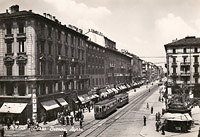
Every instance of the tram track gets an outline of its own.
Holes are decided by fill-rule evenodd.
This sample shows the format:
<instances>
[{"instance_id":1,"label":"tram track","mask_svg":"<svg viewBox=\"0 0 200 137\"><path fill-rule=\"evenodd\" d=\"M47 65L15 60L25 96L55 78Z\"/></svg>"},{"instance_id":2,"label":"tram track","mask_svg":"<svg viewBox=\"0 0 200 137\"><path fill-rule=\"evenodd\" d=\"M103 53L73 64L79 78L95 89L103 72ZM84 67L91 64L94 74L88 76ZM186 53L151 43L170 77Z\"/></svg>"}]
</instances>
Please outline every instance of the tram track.
<instances>
[{"instance_id":1,"label":"tram track","mask_svg":"<svg viewBox=\"0 0 200 137\"><path fill-rule=\"evenodd\" d=\"M73 136L79 136L90 137L88 136L96 137L98 136L104 131L108 128L119 119L126 114L133 108L141 102L142 102L150 96L147 95L150 95L157 90L158 86L155 85L151 87L151 92L148 91L149 87L148 89L146 89L140 93L139 93L136 95L129 98L129 104L128 104L121 108L123 109L118 109L117 112L116 112L112 114L108 117L102 120L93 120L85 125L84 127L84 131L77 133L70 134Z\"/></svg>"}]
</instances>

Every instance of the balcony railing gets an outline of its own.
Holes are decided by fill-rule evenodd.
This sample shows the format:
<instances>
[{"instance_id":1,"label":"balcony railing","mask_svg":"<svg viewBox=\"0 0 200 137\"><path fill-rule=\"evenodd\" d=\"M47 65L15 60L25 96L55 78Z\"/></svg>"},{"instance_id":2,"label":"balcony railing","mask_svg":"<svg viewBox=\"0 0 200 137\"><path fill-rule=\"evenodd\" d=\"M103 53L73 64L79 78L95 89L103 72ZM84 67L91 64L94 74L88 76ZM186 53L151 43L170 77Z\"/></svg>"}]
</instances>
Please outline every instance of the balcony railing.
<instances>
[{"instance_id":1,"label":"balcony railing","mask_svg":"<svg viewBox=\"0 0 200 137\"><path fill-rule=\"evenodd\" d=\"M175 62L173 62L172 65L172 67L177 67L177 63Z\"/></svg>"},{"instance_id":2,"label":"balcony railing","mask_svg":"<svg viewBox=\"0 0 200 137\"><path fill-rule=\"evenodd\" d=\"M171 76L173 78L177 78L177 76L178 78L177 73L172 73Z\"/></svg>"},{"instance_id":3,"label":"balcony railing","mask_svg":"<svg viewBox=\"0 0 200 137\"><path fill-rule=\"evenodd\" d=\"M26 39L26 33L18 33L17 35L17 39L24 39L22 40Z\"/></svg>"},{"instance_id":4,"label":"balcony railing","mask_svg":"<svg viewBox=\"0 0 200 137\"><path fill-rule=\"evenodd\" d=\"M180 63L181 67L189 67L190 66L190 62L182 62Z\"/></svg>"},{"instance_id":5,"label":"balcony railing","mask_svg":"<svg viewBox=\"0 0 200 137\"><path fill-rule=\"evenodd\" d=\"M199 78L199 72L195 72L193 76L195 78Z\"/></svg>"},{"instance_id":6,"label":"balcony railing","mask_svg":"<svg viewBox=\"0 0 200 137\"><path fill-rule=\"evenodd\" d=\"M14 53L5 53L5 56L14 56Z\"/></svg>"},{"instance_id":7,"label":"balcony railing","mask_svg":"<svg viewBox=\"0 0 200 137\"><path fill-rule=\"evenodd\" d=\"M74 63L78 63L78 59L76 58L71 58L71 62Z\"/></svg>"},{"instance_id":8,"label":"balcony railing","mask_svg":"<svg viewBox=\"0 0 200 137\"><path fill-rule=\"evenodd\" d=\"M199 62L194 62L194 66L193 64L194 67L199 67Z\"/></svg>"},{"instance_id":9,"label":"balcony railing","mask_svg":"<svg viewBox=\"0 0 200 137\"><path fill-rule=\"evenodd\" d=\"M109 64L111 65L108 67L113 68L115 67L115 64Z\"/></svg>"},{"instance_id":10,"label":"balcony railing","mask_svg":"<svg viewBox=\"0 0 200 137\"><path fill-rule=\"evenodd\" d=\"M40 76L42 75L38 76L29 76L23 75L25 76L0 76L0 81L33 81L42 80L53 79L57 79L60 77L58 76Z\"/></svg>"},{"instance_id":11,"label":"balcony railing","mask_svg":"<svg viewBox=\"0 0 200 137\"><path fill-rule=\"evenodd\" d=\"M188 72L181 72L180 75L182 77L190 77L190 73Z\"/></svg>"},{"instance_id":12,"label":"balcony railing","mask_svg":"<svg viewBox=\"0 0 200 137\"><path fill-rule=\"evenodd\" d=\"M13 34L6 34L5 36L5 40L14 40Z\"/></svg>"},{"instance_id":13,"label":"balcony railing","mask_svg":"<svg viewBox=\"0 0 200 137\"><path fill-rule=\"evenodd\" d=\"M79 75L79 79L89 79L89 75Z\"/></svg>"}]
</instances>

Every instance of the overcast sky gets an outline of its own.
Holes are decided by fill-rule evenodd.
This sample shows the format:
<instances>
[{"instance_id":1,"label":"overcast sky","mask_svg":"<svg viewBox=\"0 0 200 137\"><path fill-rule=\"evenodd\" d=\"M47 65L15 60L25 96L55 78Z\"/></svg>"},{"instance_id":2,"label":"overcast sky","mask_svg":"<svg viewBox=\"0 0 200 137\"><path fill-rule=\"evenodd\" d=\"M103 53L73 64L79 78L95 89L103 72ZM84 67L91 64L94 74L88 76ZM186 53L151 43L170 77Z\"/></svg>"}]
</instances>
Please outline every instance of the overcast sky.
<instances>
[{"instance_id":1,"label":"overcast sky","mask_svg":"<svg viewBox=\"0 0 200 137\"><path fill-rule=\"evenodd\" d=\"M153 62L163 66L166 58L157 58L165 56L164 44L170 43L173 39L181 39L187 36L193 36L200 37L200 0L0 0L0 12L5 12L11 5L16 4L20 5L20 10L27 10L32 9L34 12L42 15L44 13L49 13L54 16L64 24L71 24L76 26L84 30L84 32L91 28L97 30L101 32L107 37L116 42L118 50L125 49L147 61ZM159 64L161 61L163 64Z\"/></svg>"}]
</instances>

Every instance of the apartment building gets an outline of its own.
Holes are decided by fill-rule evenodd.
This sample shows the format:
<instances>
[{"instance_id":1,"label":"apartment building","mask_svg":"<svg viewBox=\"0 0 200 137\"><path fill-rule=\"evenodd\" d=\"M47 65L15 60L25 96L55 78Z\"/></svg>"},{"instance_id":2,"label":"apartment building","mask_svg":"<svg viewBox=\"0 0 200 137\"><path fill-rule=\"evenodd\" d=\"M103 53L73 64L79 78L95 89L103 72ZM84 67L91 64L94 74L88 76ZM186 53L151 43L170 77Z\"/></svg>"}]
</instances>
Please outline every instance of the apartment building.
<instances>
[{"instance_id":1,"label":"apartment building","mask_svg":"<svg viewBox=\"0 0 200 137\"><path fill-rule=\"evenodd\" d=\"M200 82L199 75L200 69L199 65L200 57L199 59L200 53L200 38L197 38L193 36L188 36L184 38L179 40L177 40L177 39L168 44L164 45L165 47L167 63L168 82L169 90L172 90L172 93L175 93L175 89L174 91L173 88L175 85L181 87L185 87L189 89L191 95L198 96L199 96L199 93L193 93L198 89L194 88L198 86Z\"/></svg>"},{"instance_id":2,"label":"apartment building","mask_svg":"<svg viewBox=\"0 0 200 137\"><path fill-rule=\"evenodd\" d=\"M43 16L32 12L32 10L26 11L20 11L18 5L14 5L10 7L10 11L6 10L6 13L0 14L0 103L1 107L0 111L2 117L9 117L17 119L19 114L22 114L24 120L28 118L36 118L40 121L45 114L49 120L56 118L57 112L65 108L75 110L78 106L77 96L87 94L87 90L89 85L89 77L86 73L86 41L88 37L82 34L82 30L74 26L70 25L68 27L57 20L56 17L46 13ZM12 117L14 113L16 117ZM18 109L18 111L14 111Z\"/></svg>"}]
</instances>

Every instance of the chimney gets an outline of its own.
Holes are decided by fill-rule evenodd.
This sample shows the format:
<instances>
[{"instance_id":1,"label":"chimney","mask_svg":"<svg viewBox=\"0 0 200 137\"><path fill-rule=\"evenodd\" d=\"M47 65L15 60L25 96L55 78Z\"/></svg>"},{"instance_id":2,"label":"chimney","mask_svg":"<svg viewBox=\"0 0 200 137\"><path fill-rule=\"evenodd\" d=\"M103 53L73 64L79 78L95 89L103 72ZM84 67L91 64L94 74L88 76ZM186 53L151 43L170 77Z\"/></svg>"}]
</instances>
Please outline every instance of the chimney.
<instances>
[{"instance_id":1,"label":"chimney","mask_svg":"<svg viewBox=\"0 0 200 137\"><path fill-rule=\"evenodd\" d=\"M18 5L14 5L10 7L11 14L12 13L19 12L19 6Z\"/></svg>"}]
</instances>

